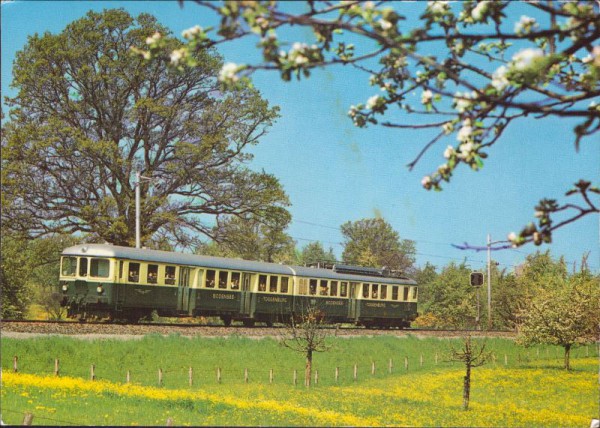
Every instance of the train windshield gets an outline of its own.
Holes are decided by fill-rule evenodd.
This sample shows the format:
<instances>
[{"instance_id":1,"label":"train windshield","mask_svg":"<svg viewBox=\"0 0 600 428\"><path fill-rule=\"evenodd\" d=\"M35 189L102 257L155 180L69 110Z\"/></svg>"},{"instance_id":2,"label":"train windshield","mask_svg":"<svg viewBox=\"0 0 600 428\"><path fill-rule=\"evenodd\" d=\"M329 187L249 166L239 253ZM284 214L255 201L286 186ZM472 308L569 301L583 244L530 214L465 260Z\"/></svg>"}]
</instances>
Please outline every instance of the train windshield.
<instances>
[{"instance_id":1,"label":"train windshield","mask_svg":"<svg viewBox=\"0 0 600 428\"><path fill-rule=\"evenodd\" d=\"M62 262L61 268L61 272L62 276L75 276L76 274L77 262L77 258L75 257L63 257Z\"/></svg>"}]
</instances>

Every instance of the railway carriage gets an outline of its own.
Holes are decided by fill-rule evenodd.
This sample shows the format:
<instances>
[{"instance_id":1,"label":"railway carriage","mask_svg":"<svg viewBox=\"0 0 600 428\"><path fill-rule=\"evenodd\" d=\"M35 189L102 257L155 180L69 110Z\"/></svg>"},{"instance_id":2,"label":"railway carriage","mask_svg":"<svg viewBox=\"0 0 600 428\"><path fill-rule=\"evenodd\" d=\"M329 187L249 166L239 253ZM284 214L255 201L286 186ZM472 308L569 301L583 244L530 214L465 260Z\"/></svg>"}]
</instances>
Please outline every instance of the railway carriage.
<instances>
[{"instance_id":1,"label":"railway carriage","mask_svg":"<svg viewBox=\"0 0 600 428\"><path fill-rule=\"evenodd\" d=\"M317 306L329 323L352 323L369 327L406 327L416 318L417 284L410 279L392 275L384 269L364 268L337 264L329 267L306 267L124 247L102 244L84 244L65 249L62 254L59 285L63 306L67 307L69 316L83 318L94 315L122 319L137 320L155 311L162 316L219 316L227 326L234 320L241 321L248 327L259 321L271 325L275 322L288 320L310 306Z\"/></svg>"}]
</instances>

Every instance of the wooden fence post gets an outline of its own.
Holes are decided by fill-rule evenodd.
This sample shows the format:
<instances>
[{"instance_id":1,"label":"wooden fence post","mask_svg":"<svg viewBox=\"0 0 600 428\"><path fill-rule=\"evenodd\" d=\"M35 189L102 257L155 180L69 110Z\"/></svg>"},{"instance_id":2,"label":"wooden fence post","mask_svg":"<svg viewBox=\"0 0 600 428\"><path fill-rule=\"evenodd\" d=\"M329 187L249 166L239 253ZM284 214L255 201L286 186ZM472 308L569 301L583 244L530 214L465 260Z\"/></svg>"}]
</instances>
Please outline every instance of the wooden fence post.
<instances>
[{"instance_id":1,"label":"wooden fence post","mask_svg":"<svg viewBox=\"0 0 600 428\"><path fill-rule=\"evenodd\" d=\"M244 382L247 383L248 383L248 370L246 367L244 370Z\"/></svg>"},{"instance_id":2,"label":"wooden fence post","mask_svg":"<svg viewBox=\"0 0 600 428\"><path fill-rule=\"evenodd\" d=\"M339 367L336 367L335 370L335 382L337 383L339 379Z\"/></svg>"},{"instance_id":3,"label":"wooden fence post","mask_svg":"<svg viewBox=\"0 0 600 428\"><path fill-rule=\"evenodd\" d=\"M95 365L93 364L91 364L90 371L90 380L94 381L96 379L95 372Z\"/></svg>"},{"instance_id":4,"label":"wooden fence post","mask_svg":"<svg viewBox=\"0 0 600 428\"><path fill-rule=\"evenodd\" d=\"M408 371L409 365L408 358L409 357L405 356L405 370Z\"/></svg>"},{"instance_id":5,"label":"wooden fence post","mask_svg":"<svg viewBox=\"0 0 600 428\"><path fill-rule=\"evenodd\" d=\"M16 373L18 372L18 357L16 356L14 356L13 361L13 372Z\"/></svg>"},{"instance_id":6,"label":"wooden fence post","mask_svg":"<svg viewBox=\"0 0 600 428\"><path fill-rule=\"evenodd\" d=\"M221 369L219 366L217 369L217 382L220 383L221 383Z\"/></svg>"},{"instance_id":7,"label":"wooden fence post","mask_svg":"<svg viewBox=\"0 0 600 428\"><path fill-rule=\"evenodd\" d=\"M358 373L357 364L355 364L354 367L353 373L353 377L354 381L357 381L357 377Z\"/></svg>"},{"instance_id":8,"label":"wooden fence post","mask_svg":"<svg viewBox=\"0 0 600 428\"><path fill-rule=\"evenodd\" d=\"M189 387L192 387L193 385L193 368L191 367L189 367L188 374L188 381Z\"/></svg>"},{"instance_id":9,"label":"wooden fence post","mask_svg":"<svg viewBox=\"0 0 600 428\"><path fill-rule=\"evenodd\" d=\"M504 356L504 364L507 365L508 363L508 358L506 353Z\"/></svg>"},{"instance_id":10,"label":"wooden fence post","mask_svg":"<svg viewBox=\"0 0 600 428\"><path fill-rule=\"evenodd\" d=\"M173 418L169 417L170 418L167 418L166 422L166 426L169 427L174 426L174 422Z\"/></svg>"},{"instance_id":11,"label":"wooden fence post","mask_svg":"<svg viewBox=\"0 0 600 428\"><path fill-rule=\"evenodd\" d=\"M295 387L297 384L297 371L298 370L294 369L293 374L293 383Z\"/></svg>"},{"instance_id":12,"label":"wooden fence post","mask_svg":"<svg viewBox=\"0 0 600 428\"><path fill-rule=\"evenodd\" d=\"M376 362L372 361L371 370L371 374L374 375L375 373L375 363Z\"/></svg>"},{"instance_id":13,"label":"wooden fence post","mask_svg":"<svg viewBox=\"0 0 600 428\"><path fill-rule=\"evenodd\" d=\"M436 351L435 356L435 363L437 366L438 362L438 354Z\"/></svg>"},{"instance_id":14,"label":"wooden fence post","mask_svg":"<svg viewBox=\"0 0 600 428\"><path fill-rule=\"evenodd\" d=\"M159 368L158 371L158 385L161 386L162 386L163 382L163 372L161 368Z\"/></svg>"},{"instance_id":15,"label":"wooden fence post","mask_svg":"<svg viewBox=\"0 0 600 428\"><path fill-rule=\"evenodd\" d=\"M393 361L390 357L388 365L388 370L389 374L392 374L393 366Z\"/></svg>"},{"instance_id":16,"label":"wooden fence post","mask_svg":"<svg viewBox=\"0 0 600 428\"><path fill-rule=\"evenodd\" d=\"M54 370L54 374L55 376L59 376L59 359L55 359Z\"/></svg>"},{"instance_id":17,"label":"wooden fence post","mask_svg":"<svg viewBox=\"0 0 600 428\"><path fill-rule=\"evenodd\" d=\"M318 370L315 370L315 375L314 382L316 386L318 383L319 378L318 374Z\"/></svg>"},{"instance_id":18,"label":"wooden fence post","mask_svg":"<svg viewBox=\"0 0 600 428\"><path fill-rule=\"evenodd\" d=\"M423 364L423 354L421 354L420 357L420 365L422 368Z\"/></svg>"},{"instance_id":19,"label":"wooden fence post","mask_svg":"<svg viewBox=\"0 0 600 428\"><path fill-rule=\"evenodd\" d=\"M130 383L131 379L130 374L130 370L127 370L126 377L126 383Z\"/></svg>"},{"instance_id":20,"label":"wooden fence post","mask_svg":"<svg viewBox=\"0 0 600 428\"><path fill-rule=\"evenodd\" d=\"M22 424L22 425L27 426L33 425L32 424L33 418L33 414L27 412L24 414L24 418Z\"/></svg>"},{"instance_id":21,"label":"wooden fence post","mask_svg":"<svg viewBox=\"0 0 600 428\"><path fill-rule=\"evenodd\" d=\"M273 382L273 371L272 367L269 371L269 383L272 384Z\"/></svg>"}]
</instances>

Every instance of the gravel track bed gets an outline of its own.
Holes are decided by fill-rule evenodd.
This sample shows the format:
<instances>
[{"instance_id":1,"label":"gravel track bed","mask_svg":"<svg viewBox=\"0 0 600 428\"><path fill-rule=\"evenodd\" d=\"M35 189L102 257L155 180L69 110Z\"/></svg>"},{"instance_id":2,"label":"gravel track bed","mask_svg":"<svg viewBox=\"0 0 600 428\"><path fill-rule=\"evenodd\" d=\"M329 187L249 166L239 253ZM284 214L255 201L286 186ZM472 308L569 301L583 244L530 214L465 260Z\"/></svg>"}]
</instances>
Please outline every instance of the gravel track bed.
<instances>
[{"instance_id":1,"label":"gravel track bed","mask_svg":"<svg viewBox=\"0 0 600 428\"><path fill-rule=\"evenodd\" d=\"M177 335L193 337L216 337L237 336L257 338L266 337L278 337L285 334L285 328L279 327L269 328L257 327L249 328L240 326L226 327L215 326L141 325L67 323L38 323L16 322L0 322L0 328L1 336L19 338L48 335L66 335L92 339L98 338L137 339L149 334L168 335ZM378 330L354 328L331 328L331 335L343 337L370 336L405 336L409 335L427 337L462 337L467 332L457 331L403 330ZM470 331L472 337L500 337L513 338L516 334L512 332L494 332Z\"/></svg>"}]
</instances>

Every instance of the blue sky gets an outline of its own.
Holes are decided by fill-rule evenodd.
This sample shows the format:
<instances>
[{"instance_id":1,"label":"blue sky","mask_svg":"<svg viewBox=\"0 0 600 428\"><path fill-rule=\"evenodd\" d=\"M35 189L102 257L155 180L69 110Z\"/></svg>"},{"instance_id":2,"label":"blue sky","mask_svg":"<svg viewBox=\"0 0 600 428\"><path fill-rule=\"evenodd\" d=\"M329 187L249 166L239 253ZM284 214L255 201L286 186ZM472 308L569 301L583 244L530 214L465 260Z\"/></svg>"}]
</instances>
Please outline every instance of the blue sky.
<instances>
[{"instance_id":1,"label":"blue sky","mask_svg":"<svg viewBox=\"0 0 600 428\"><path fill-rule=\"evenodd\" d=\"M510 231L518 232L522 226L533 219L533 207L543 196L565 201L564 192L580 178L599 180L600 151L597 141L584 140L579 153L575 152L572 133L573 124L567 121L527 119L510 126L498 143L491 148L484 168L478 173L460 167L443 192L428 192L421 187L420 180L444 162L442 155L445 145L457 143L454 136L441 142L426 154L411 173L406 167L430 138L427 132L389 130L380 127L356 128L347 116L349 106L364 101L379 91L368 84L368 76L347 67L316 70L308 81L285 83L275 73L259 72L252 77L255 85L270 102L281 107L281 117L254 151L253 169L262 168L278 177L290 197L293 221L288 231L301 247L316 239L340 256L342 250L339 226L343 223L381 214L403 238L416 241L418 266L428 261L439 266L466 258L474 270L485 268L486 253L455 250L450 244L485 245L487 233L495 240L504 240ZM145 12L153 14L176 35L197 24L207 27L212 20L207 11L187 2L183 10L174 2L84 2L2 1L2 95L10 95L11 68L15 53L25 45L28 35L48 31L56 33L91 9L99 11L105 8L122 7L134 15ZM589 216L554 233L554 243L541 249L549 248L555 256L564 256L571 264L590 251L589 263L594 271L600 271L599 234L599 216ZM241 63L260 60L260 52L253 48L255 40L221 45L220 50L226 61ZM510 270L539 248L529 245L515 250L495 252L493 258ZM424 4L413 4L408 16L417 16ZM517 9L507 24L510 28L522 16ZM407 119L394 112L388 119Z\"/></svg>"}]
</instances>

